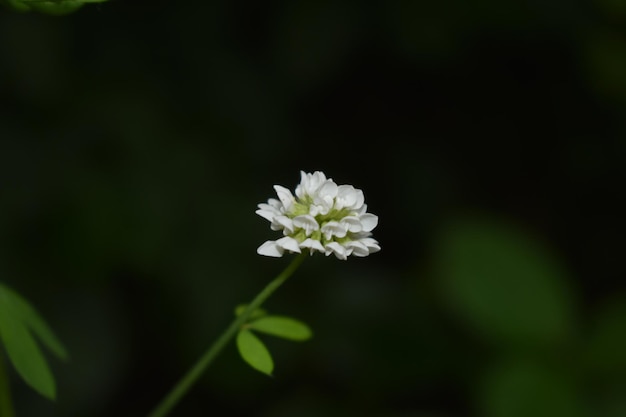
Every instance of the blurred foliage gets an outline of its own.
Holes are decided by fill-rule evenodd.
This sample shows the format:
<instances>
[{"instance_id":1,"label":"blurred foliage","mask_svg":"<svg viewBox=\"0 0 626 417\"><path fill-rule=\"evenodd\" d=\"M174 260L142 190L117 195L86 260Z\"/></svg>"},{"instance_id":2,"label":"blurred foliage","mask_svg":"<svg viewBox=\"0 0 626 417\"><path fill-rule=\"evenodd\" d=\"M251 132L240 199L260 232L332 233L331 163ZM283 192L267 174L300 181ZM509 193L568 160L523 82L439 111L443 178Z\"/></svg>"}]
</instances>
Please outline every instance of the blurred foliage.
<instances>
[{"instance_id":1,"label":"blurred foliage","mask_svg":"<svg viewBox=\"0 0 626 417\"><path fill-rule=\"evenodd\" d=\"M254 207L271 196L273 183L294 187L300 170L323 170L332 178L365 190L369 211L381 216L375 235L382 247L380 254L344 262L313 256L266 306L298 317L315 329L315 338L298 346L267 338L267 347L277 359L273 379L247 368L232 345L177 409L175 415L292 416L453 417L583 416L620 417L626 408L624 261L626 154L624 39L625 10L621 1L389 1L377 5L341 0L285 3L121 0L89 5L61 18L0 8L0 279L35 305L73 355L67 365L49 361L57 382L58 400L54 404L38 396L11 374L16 409L24 416L145 415L231 320L233 306L249 301L289 261L259 258L254 249L272 235Z\"/></svg>"},{"instance_id":2,"label":"blurred foliage","mask_svg":"<svg viewBox=\"0 0 626 417\"><path fill-rule=\"evenodd\" d=\"M533 361L516 359L509 363L504 363L488 374L484 383L483 402L484 409L482 415L490 417L503 416L569 416L573 417L586 415L585 405L576 388L576 383L569 372L554 371L542 364L534 363Z\"/></svg>"},{"instance_id":3,"label":"blurred foliage","mask_svg":"<svg viewBox=\"0 0 626 417\"><path fill-rule=\"evenodd\" d=\"M56 384L44 357L37 345L33 336L37 337L42 343L60 359L67 360L68 355L65 349L44 320L28 302L12 290L0 284L0 339L12 364L23 379L28 384L39 393L49 399L54 399L56 395Z\"/></svg>"},{"instance_id":4,"label":"blurred foliage","mask_svg":"<svg viewBox=\"0 0 626 417\"><path fill-rule=\"evenodd\" d=\"M545 345L566 340L572 329L572 305L569 284L564 274L549 254L549 250L508 225L502 225L489 221L472 220L451 225L443 234L437 256L439 262L440 280L449 299L450 308L458 310L460 318L478 327L488 336L513 345Z\"/></svg>"},{"instance_id":5,"label":"blurred foliage","mask_svg":"<svg viewBox=\"0 0 626 417\"><path fill-rule=\"evenodd\" d=\"M61 16L75 12L80 8L87 3L100 3L108 0L0 0L0 4L19 12L35 11L55 16Z\"/></svg>"}]
</instances>

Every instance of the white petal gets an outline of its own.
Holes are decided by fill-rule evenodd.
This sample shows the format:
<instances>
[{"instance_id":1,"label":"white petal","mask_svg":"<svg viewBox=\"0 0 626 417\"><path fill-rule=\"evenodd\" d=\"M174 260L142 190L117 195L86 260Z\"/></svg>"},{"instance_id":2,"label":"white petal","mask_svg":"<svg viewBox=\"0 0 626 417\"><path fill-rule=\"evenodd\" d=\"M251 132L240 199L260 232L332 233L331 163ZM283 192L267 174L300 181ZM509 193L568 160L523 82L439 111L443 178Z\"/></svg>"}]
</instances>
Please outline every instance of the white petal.
<instances>
[{"instance_id":1,"label":"white petal","mask_svg":"<svg viewBox=\"0 0 626 417\"><path fill-rule=\"evenodd\" d=\"M329 197L332 201L337 196L338 188L336 183L330 179L328 179L320 186L317 195L325 200Z\"/></svg>"},{"instance_id":2,"label":"white petal","mask_svg":"<svg viewBox=\"0 0 626 417\"><path fill-rule=\"evenodd\" d=\"M309 174L308 178L309 180L307 191L310 193L316 193L319 188L327 179L324 173L320 171L316 171L312 174Z\"/></svg>"},{"instance_id":3,"label":"white petal","mask_svg":"<svg viewBox=\"0 0 626 417\"><path fill-rule=\"evenodd\" d=\"M375 215L370 213L365 213L360 216L360 220L363 227L363 231L368 232L372 230L377 226L378 222L378 216Z\"/></svg>"},{"instance_id":4,"label":"white petal","mask_svg":"<svg viewBox=\"0 0 626 417\"><path fill-rule=\"evenodd\" d=\"M334 253L337 258L341 260L346 260L347 258L347 253L346 248L343 247L343 246L336 242L331 242L325 245L325 252L326 256L331 255L329 254Z\"/></svg>"},{"instance_id":5,"label":"white petal","mask_svg":"<svg viewBox=\"0 0 626 417\"><path fill-rule=\"evenodd\" d=\"M332 199L328 202L322 200L318 198L315 202L315 204L311 204L309 208L309 214L313 216L318 216L316 215L321 214L323 215L328 214L333 205Z\"/></svg>"},{"instance_id":6,"label":"white petal","mask_svg":"<svg viewBox=\"0 0 626 417\"><path fill-rule=\"evenodd\" d=\"M352 208L357 200L357 195L356 190L353 186L349 185L340 185L338 188L337 196L335 200L335 209L340 210L344 208Z\"/></svg>"},{"instance_id":7,"label":"white petal","mask_svg":"<svg viewBox=\"0 0 626 417\"><path fill-rule=\"evenodd\" d=\"M275 213L270 211L258 209L258 210L255 211L256 214L271 222L276 215Z\"/></svg>"},{"instance_id":8,"label":"white petal","mask_svg":"<svg viewBox=\"0 0 626 417\"><path fill-rule=\"evenodd\" d=\"M296 186L295 190L295 194L298 198L303 199L305 198L308 181L308 174L303 171L300 171L301 176L301 180L299 184Z\"/></svg>"},{"instance_id":9,"label":"white petal","mask_svg":"<svg viewBox=\"0 0 626 417\"><path fill-rule=\"evenodd\" d=\"M368 248L370 253L374 253L380 251L381 249L378 242L374 239L369 237L367 237L359 239L359 242L363 244Z\"/></svg>"},{"instance_id":10,"label":"white petal","mask_svg":"<svg viewBox=\"0 0 626 417\"><path fill-rule=\"evenodd\" d=\"M322 206L314 205L316 204L311 204L309 207L309 214L312 216L316 216L319 214L323 214L325 213L321 213L324 208Z\"/></svg>"},{"instance_id":11,"label":"white petal","mask_svg":"<svg viewBox=\"0 0 626 417\"><path fill-rule=\"evenodd\" d=\"M326 239L330 240L334 236L341 238L346 236L347 232L347 227L335 221L331 221L326 223L321 227L321 231L324 235Z\"/></svg>"},{"instance_id":12,"label":"white petal","mask_svg":"<svg viewBox=\"0 0 626 417\"><path fill-rule=\"evenodd\" d=\"M313 231L319 230L319 224L313 216L306 214L308 215L304 215L296 216L293 220L293 225L298 228L304 229L306 236L310 236Z\"/></svg>"},{"instance_id":13,"label":"white petal","mask_svg":"<svg viewBox=\"0 0 626 417\"><path fill-rule=\"evenodd\" d=\"M303 199L308 196L313 196L317 193L318 189L323 182L326 181L326 176L321 171L317 171L312 174L301 171L301 182L296 188L295 192L299 199Z\"/></svg>"},{"instance_id":14,"label":"white petal","mask_svg":"<svg viewBox=\"0 0 626 417\"><path fill-rule=\"evenodd\" d=\"M271 224L276 226L278 231L279 230L284 229L287 233L291 233L290 234L294 232L294 228L293 221L289 218L288 217L283 215L281 215L274 217Z\"/></svg>"},{"instance_id":15,"label":"white petal","mask_svg":"<svg viewBox=\"0 0 626 417\"><path fill-rule=\"evenodd\" d=\"M311 174L306 173L303 171L300 172L301 176L301 180L297 187L296 186L295 192L296 196L301 199L305 198L309 191L310 178Z\"/></svg>"},{"instance_id":16,"label":"white petal","mask_svg":"<svg viewBox=\"0 0 626 417\"><path fill-rule=\"evenodd\" d=\"M353 209L358 210L364 205L364 202L365 200L363 191L359 189L356 189L356 201L354 204Z\"/></svg>"},{"instance_id":17,"label":"white petal","mask_svg":"<svg viewBox=\"0 0 626 417\"><path fill-rule=\"evenodd\" d=\"M277 245L275 241L266 241L257 249L257 253L261 255L273 257L282 257L284 252L282 248Z\"/></svg>"},{"instance_id":18,"label":"white petal","mask_svg":"<svg viewBox=\"0 0 626 417\"><path fill-rule=\"evenodd\" d=\"M277 210L281 210L283 207L282 203L277 199L271 198L269 198L267 204L270 205L272 207L276 208Z\"/></svg>"},{"instance_id":19,"label":"white petal","mask_svg":"<svg viewBox=\"0 0 626 417\"><path fill-rule=\"evenodd\" d=\"M349 232L361 232L363 229L361 222L361 221L358 217L354 216L348 216L343 218L340 222Z\"/></svg>"},{"instance_id":20,"label":"white petal","mask_svg":"<svg viewBox=\"0 0 626 417\"><path fill-rule=\"evenodd\" d=\"M287 236L286 236L282 238L281 238L276 241L276 245L286 250L293 252L300 253L301 251L297 240L291 237Z\"/></svg>"},{"instance_id":21,"label":"white petal","mask_svg":"<svg viewBox=\"0 0 626 417\"><path fill-rule=\"evenodd\" d=\"M335 202L335 197L337 193L337 185L331 180L327 180L322 185L314 197L313 203L318 206L319 213L324 215L328 213L334 206Z\"/></svg>"},{"instance_id":22,"label":"white petal","mask_svg":"<svg viewBox=\"0 0 626 417\"><path fill-rule=\"evenodd\" d=\"M325 251L323 246L320 241L314 239L308 238L307 239L300 243L300 248L304 249L307 248L309 249L311 254L316 250L322 253L326 252Z\"/></svg>"},{"instance_id":23,"label":"white petal","mask_svg":"<svg viewBox=\"0 0 626 417\"><path fill-rule=\"evenodd\" d=\"M370 252L367 246L361 242L359 241L350 241L352 242L347 242L345 245L346 247L352 249L351 255L352 254L358 257L363 257L368 256Z\"/></svg>"},{"instance_id":24,"label":"white petal","mask_svg":"<svg viewBox=\"0 0 626 417\"><path fill-rule=\"evenodd\" d=\"M271 222L275 216L277 216L281 214L276 208L268 204L263 203L258 205L259 209L255 211L255 213L262 217Z\"/></svg>"},{"instance_id":25,"label":"white petal","mask_svg":"<svg viewBox=\"0 0 626 417\"><path fill-rule=\"evenodd\" d=\"M279 185L275 185L274 188L285 210L288 211L290 210L295 200L293 195L292 195L291 191L286 188Z\"/></svg>"}]
</instances>

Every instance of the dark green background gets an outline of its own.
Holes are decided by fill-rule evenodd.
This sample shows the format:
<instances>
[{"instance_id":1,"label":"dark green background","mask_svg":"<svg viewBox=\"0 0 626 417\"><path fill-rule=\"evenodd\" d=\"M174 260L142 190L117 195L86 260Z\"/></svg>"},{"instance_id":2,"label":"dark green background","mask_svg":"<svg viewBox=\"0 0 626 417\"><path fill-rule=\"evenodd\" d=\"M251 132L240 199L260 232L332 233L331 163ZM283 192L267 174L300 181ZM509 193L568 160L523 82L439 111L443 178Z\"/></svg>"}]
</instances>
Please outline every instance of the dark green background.
<instances>
[{"instance_id":1,"label":"dark green background","mask_svg":"<svg viewBox=\"0 0 626 417\"><path fill-rule=\"evenodd\" d=\"M66 344L73 359L65 365L50 358L59 386L57 404L42 399L11 374L18 416L144 416L230 321L235 304L247 301L289 262L257 256L256 246L277 236L253 210L273 194L272 184L296 187L300 171L322 170L337 181L363 188L370 211L381 217L375 233L383 251L364 259L311 258L265 306L273 313L291 315L310 323L316 337L303 345L265 338L277 361L274 379L247 368L231 345L171 415L176 416L571 417L623 417L626 413L625 181L626 177L626 5L618 0L584 1L459 0L371 2L312 0L302 2L111 0L63 17L0 10L0 278L34 303Z\"/></svg>"}]
</instances>

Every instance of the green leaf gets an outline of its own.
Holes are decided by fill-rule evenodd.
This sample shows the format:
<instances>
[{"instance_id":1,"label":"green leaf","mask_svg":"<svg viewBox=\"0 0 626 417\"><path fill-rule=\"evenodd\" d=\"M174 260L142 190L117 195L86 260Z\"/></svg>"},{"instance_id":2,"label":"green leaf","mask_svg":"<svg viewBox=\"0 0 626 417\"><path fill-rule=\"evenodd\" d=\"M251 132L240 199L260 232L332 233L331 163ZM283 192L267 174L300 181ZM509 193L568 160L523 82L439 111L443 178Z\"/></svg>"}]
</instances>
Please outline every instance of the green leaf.
<instances>
[{"instance_id":1,"label":"green leaf","mask_svg":"<svg viewBox=\"0 0 626 417\"><path fill-rule=\"evenodd\" d=\"M251 367L263 373L271 376L274 366L272 358L269 352L263 343L250 331L246 329L243 329L238 333L236 343L241 356Z\"/></svg>"},{"instance_id":2,"label":"green leaf","mask_svg":"<svg viewBox=\"0 0 626 417\"><path fill-rule=\"evenodd\" d=\"M18 0L4 0L0 2L12 8L16 11L21 12L26 12L32 10L29 6Z\"/></svg>"},{"instance_id":3,"label":"green leaf","mask_svg":"<svg viewBox=\"0 0 626 417\"><path fill-rule=\"evenodd\" d=\"M252 312L249 318L249 319L253 319L261 317L267 314L267 311L263 309L259 308ZM239 304L235 309L235 315L238 317L242 315L244 313L248 306L247 304Z\"/></svg>"},{"instance_id":4,"label":"green leaf","mask_svg":"<svg viewBox=\"0 0 626 417\"><path fill-rule=\"evenodd\" d=\"M265 316L254 321L248 324L248 327L254 330L275 336L295 341L304 341L310 339L312 336L312 331L305 323L289 317L283 316Z\"/></svg>"},{"instance_id":5,"label":"green leaf","mask_svg":"<svg viewBox=\"0 0 626 417\"><path fill-rule=\"evenodd\" d=\"M499 342L539 345L549 345L567 338L573 324L573 296L566 275L548 248L519 229L505 223L500 223L490 219L458 221L447 228L440 237L435 254L442 291L452 310L458 313L459 319L465 321L484 335Z\"/></svg>"},{"instance_id":6,"label":"green leaf","mask_svg":"<svg viewBox=\"0 0 626 417\"><path fill-rule=\"evenodd\" d=\"M52 15L60 16L72 13L80 8L87 3L102 3L109 0L0 0L0 5L3 4L14 9L15 11L24 12L33 10Z\"/></svg>"},{"instance_id":7,"label":"green leaf","mask_svg":"<svg viewBox=\"0 0 626 417\"><path fill-rule=\"evenodd\" d=\"M63 360L68 360L68 354L65 348L33 306L22 297L14 291L0 284L0 292L8 299L16 317L19 317L28 328L32 332L36 335L47 348L59 358Z\"/></svg>"},{"instance_id":8,"label":"green leaf","mask_svg":"<svg viewBox=\"0 0 626 417\"><path fill-rule=\"evenodd\" d=\"M47 1L24 2L30 7L34 10L44 13L52 15L59 16L65 15L73 12L77 10L83 6L83 1L68 0L63 2Z\"/></svg>"},{"instance_id":9,"label":"green leaf","mask_svg":"<svg viewBox=\"0 0 626 417\"><path fill-rule=\"evenodd\" d=\"M56 388L54 379L42 354L33 338L27 328L22 322L21 318L15 314L15 309L11 308L11 299L4 290L0 294L0 337L6 349L9 358L15 368L25 382L42 395L50 399L54 399L56 394Z\"/></svg>"},{"instance_id":10,"label":"green leaf","mask_svg":"<svg viewBox=\"0 0 626 417\"><path fill-rule=\"evenodd\" d=\"M22 297L14 291L0 283L0 337L6 348L9 358L16 369L25 381L37 391L48 398L55 399L55 382L44 357L34 339L33 334L58 357L65 360L68 356L65 348L36 310Z\"/></svg>"},{"instance_id":11,"label":"green leaf","mask_svg":"<svg viewBox=\"0 0 626 417\"><path fill-rule=\"evenodd\" d=\"M486 374L478 398L483 411L479 415L486 417L579 417L583 415L584 405L579 394L579 388L571 375L566 371L556 369L531 359L512 358L499 364Z\"/></svg>"}]
</instances>

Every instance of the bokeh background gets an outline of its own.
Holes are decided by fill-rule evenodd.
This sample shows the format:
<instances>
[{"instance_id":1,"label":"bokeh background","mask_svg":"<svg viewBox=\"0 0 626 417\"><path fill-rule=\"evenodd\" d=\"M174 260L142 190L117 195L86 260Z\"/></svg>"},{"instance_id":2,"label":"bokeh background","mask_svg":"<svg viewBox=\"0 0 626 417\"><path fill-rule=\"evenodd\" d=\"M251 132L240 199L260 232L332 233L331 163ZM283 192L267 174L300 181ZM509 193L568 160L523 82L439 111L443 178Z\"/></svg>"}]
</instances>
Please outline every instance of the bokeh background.
<instances>
[{"instance_id":1,"label":"bokeh background","mask_svg":"<svg viewBox=\"0 0 626 417\"><path fill-rule=\"evenodd\" d=\"M51 404L10 374L19 416L144 416L232 319L234 305L250 300L290 260L261 258L255 248L275 235L253 210L271 196L274 183L294 188L302 171L322 170L338 182L363 188L370 211L381 217L375 233L383 251L364 259L311 258L265 305L271 312L295 316L311 325L316 337L303 344L265 338L276 360L275 376L269 379L246 366L231 345L171 415L175 416L570 417L626 417L626 327L624 186L626 178L626 3L618 0L578 1L471 0L362 2L343 0L308 0L299 2L112 0L63 17L0 10L0 280L34 302L72 354L68 364L49 357L58 383L58 401Z\"/></svg>"}]
</instances>

